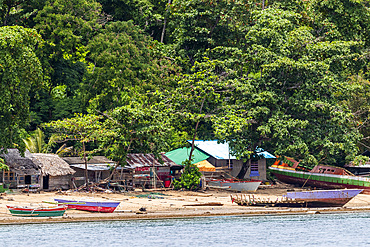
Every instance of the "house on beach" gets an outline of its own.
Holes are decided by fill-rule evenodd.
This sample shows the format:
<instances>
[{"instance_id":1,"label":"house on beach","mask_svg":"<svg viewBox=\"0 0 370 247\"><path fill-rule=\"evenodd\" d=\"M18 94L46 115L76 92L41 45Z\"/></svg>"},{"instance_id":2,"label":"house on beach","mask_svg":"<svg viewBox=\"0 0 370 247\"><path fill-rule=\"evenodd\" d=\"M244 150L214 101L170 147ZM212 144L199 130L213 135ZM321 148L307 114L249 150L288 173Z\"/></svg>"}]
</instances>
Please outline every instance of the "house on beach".
<instances>
[{"instance_id":1,"label":"house on beach","mask_svg":"<svg viewBox=\"0 0 370 247\"><path fill-rule=\"evenodd\" d=\"M155 188L160 187L169 187L171 182L171 169L183 168L179 166L170 159L163 154L165 153L160 154L161 162L158 158L157 160L153 154L135 153L137 154L128 154L126 162L127 162L126 169L132 169L134 172L134 186L137 187Z\"/></svg>"},{"instance_id":2,"label":"house on beach","mask_svg":"<svg viewBox=\"0 0 370 247\"><path fill-rule=\"evenodd\" d=\"M110 176L111 170L117 163L109 159L104 156L93 156L92 158L87 160L88 178L89 182L98 182ZM83 158L79 157L63 157L62 159L69 164L70 168L72 168L75 172L73 176L73 180L74 186L79 187L85 183L85 163Z\"/></svg>"},{"instance_id":3,"label":"house on beach","mask_svg":"<svg viewBox=\"0 0 370 247\"><path fill-rule=\"evenodd\" d=\"M265 181L266 179L266 159L271 158L277 158L269 153L261 149L257 149L255 153L259 156L259 160L250 160L250 162L243 162L243 160L238 160L235 156L230 153L230 149L228 143L220 143L216 140L207 141L201 140L195 140L195 148L199 150L208 155L207 161L210 163L219 171L223 170L233 177L237 177L241 179L253 179Z\"/></svg>"},{"instance_id":4,"label":"house on beach","mask_svg":"<svg viewBox=\"0 0 370 247\"><path fill-rule=\"evenodd\" d=\"M40 185L43 190L56 190L60 189L65 190L71 188L72 175L76 172L70 168L69 164L57 155L56 154L32 153L26 152L26 157L32 160L36 164L40 167L41 174L40 179Z\"/></svg>"},{"instance_id":5,"label":"house on beach","mask_svg":"<svg viewBox=\"0 0 370 247\"><path fill-rule=\"evenodd\" d=\"M8 149L7 152L2 154L1 157L3 157L7 166L10 167L8 171L3 170L0 174L1 174L1 182L3 182L6 188L16 189L29 188L40 188L41 174L41 170L38 164L34 162L29 158L21 156L21 155L18 149Z\"/></svg>"}]
</instances>

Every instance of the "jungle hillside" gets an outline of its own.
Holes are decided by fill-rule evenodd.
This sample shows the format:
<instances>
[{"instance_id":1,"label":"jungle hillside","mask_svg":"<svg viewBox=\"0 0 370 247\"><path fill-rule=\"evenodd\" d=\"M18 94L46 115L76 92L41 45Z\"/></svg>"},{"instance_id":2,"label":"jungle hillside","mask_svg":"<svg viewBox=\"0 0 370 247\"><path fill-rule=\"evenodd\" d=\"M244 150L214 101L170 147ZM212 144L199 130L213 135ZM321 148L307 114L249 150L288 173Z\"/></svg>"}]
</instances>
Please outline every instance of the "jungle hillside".
<instances>
[{"instance_id":1,"label":"jungle hillside","mask_svg":"<svg viewBox=\"0 0 370 247\"><path fill-rule=\"evenodd\" d=\"M370 86L370 2L366 0L49 0L0 0L0 149L17 148L23 151L32 148L34 152L47 152L91 155L99 153L123 164L127 153L150 153L157 154L188 145L187 140L218 140L229 144L237 158L250 158L258 147L277 155L293 157L308 166L323 164L342 166L350 161L363 160L361 153L370 148L369 132Z\"/></svg>"}]
</instances>

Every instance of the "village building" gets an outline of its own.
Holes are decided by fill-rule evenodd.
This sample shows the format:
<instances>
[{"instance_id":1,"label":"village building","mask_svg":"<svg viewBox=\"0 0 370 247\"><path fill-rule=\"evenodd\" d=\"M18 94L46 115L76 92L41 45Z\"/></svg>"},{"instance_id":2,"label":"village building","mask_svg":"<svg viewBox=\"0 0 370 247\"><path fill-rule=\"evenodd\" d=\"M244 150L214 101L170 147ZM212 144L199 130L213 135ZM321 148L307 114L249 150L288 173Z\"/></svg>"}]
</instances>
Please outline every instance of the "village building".
<instances>
[{"instance_id":1,"label":"village building","mask_svg":"<svg viewBox=\"0 0 370 247\"><path fill-rule=\"evenodd\" d=\"M126 162L127 162L126 169L132 169L134 173L134 186L141 188L148 188L169 187L171 184L171 168L178 170L182 168L167 157L163 153L159 155L161 160L155 158L154 154L148 154L139 153L135 154L128 154Z\"/></svg>"},{"instance_id":2,"label":"village building","mask_svg":"<svg viewBox=\"0 0 370 247\"><path fill-rule=\"evenodd\" d=\"M72 175L76 172L70 168L69 164L57 155L56 154L32 153L26 152L26 157L32 160L36 164L40 167L41 174L40 175L40 181L41 189L49 191L52 190L66 190L71 188Z\"/></svg>"},{"instance_id":3,"label":"village building","mask_svg":"<svg viewBox=\"0 0 370 247\"><path fill-rule=\"evenodd\" d=\"M271 158L277 158L269 153L260 149L256 150L259 159L254 160L250 160L250 162L243 162L243 160L239 160L234 156L230 153L230 149L228 143L220 143L216 140L207 141L201 140L195 140L195 148L199 150L208 155L207 161L216 167L216 171L221 171L228 174L232 177L236 177L242 179L252 179L265 181L267 180L266 175L266 159Z\"/></svg>"},{"instance_id":4,"label":"village building","mask_svg":"<svg viewBox=\"0 0 370 247\"><path fill-rule=\"evenodd\" d=\"M22 157L18 149L8 149L7 152L1 155L4 159L6 164L9 168L8 172L4 170L0 173L1 175L1 181L4 185L5 188L18 189L28 188L39 189L41 180L41 170L39 166L30 159L26 157Z\"/></svg>"},{"instance_id":5,"label":"village building","mask_svg":"<svg viewBox=\"0 0 370 247\"><path fill-rule=\"evenodd\" d=\"M92 158L87 160L88 181L95 183L100 181L109 177L111 173L111 171L117 163L109 159L104 156L93 156ZM69 165L75 172L73 176L73 186L78 187L85 183L85 163L83 158L79 157L63 157L63 160L69 164ZM117 169L120 170L120 168Z\"/></svg>"}]
</instances>

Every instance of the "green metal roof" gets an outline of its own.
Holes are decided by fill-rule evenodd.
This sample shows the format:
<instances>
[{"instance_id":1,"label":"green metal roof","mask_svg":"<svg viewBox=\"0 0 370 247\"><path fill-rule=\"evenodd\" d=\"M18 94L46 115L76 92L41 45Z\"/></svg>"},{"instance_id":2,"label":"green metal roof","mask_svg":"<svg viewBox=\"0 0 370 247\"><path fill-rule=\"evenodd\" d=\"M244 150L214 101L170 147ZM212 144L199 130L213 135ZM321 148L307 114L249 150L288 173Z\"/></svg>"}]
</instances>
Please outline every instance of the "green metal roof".
<instances>
[{"instance_id":1,"label":"green metal roof","mask_svg":"<svg viewBox=\"0 0 370 247\"><path fill-rule=\"evenodd\" d=\"M183 161L184 161L189 158L189 153L190 155L191 148L183 147L185 148L181 148L170 151L165 154L165 156L166 156L174 162L179 165L181 165ZM195 148L193 151L192 155L193 157L192 164L198 163L199 162L205 160L210 157L210 156Z\"/></svg>"}]
</instances>

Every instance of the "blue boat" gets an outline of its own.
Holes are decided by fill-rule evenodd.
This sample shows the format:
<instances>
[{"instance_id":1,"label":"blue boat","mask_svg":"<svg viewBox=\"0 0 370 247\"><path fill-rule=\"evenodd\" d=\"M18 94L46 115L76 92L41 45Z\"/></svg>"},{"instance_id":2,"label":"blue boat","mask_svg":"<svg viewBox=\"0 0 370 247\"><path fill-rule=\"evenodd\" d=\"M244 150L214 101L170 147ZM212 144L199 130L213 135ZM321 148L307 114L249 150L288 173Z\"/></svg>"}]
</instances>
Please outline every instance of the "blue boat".
<instances>
[{"instance_id":1,"label":"blue boat","mask_svg":"<svg viewBox=\"0 0 370 247\"><path fill-rule=\"evenodd\" d=\"M120 203L121 202L91 201L70 200L60 199L53 199L60 205L67 205L69 210L70 209L74 209L86 211L97 212L112 213Z\"/></svg>"},{"instance_id":2,"label":"blue boat","mask_svg":"<svg viewBox=\"0 0 370 247\"><path fill-rule=\"evenodd\" d=\"M287 192L285 197L289 199L301 202L307 205L313 207L326 207L324 206L333 207L341 207L348 203L351 199L359 194L364 190L360 189L338 189L336 190L314 190L310 191L292 192Z\"/></svg>"},{"instance_id":3,"label":"blue boat","mask_svg":"<svg viewBox=\"0 0 370 247\"><path fill-rule=\"evenodd\" d=\"M250 206L261 206L284 207L342 207L352 199L363 191L362 189L339 189L337 190L316 190L308 191L292 192L288 192L284 195L275 199L271 200L268 198L260 198L253 195L231 195L231 200L239 205Z\"/></svg>"}]
</instances>

